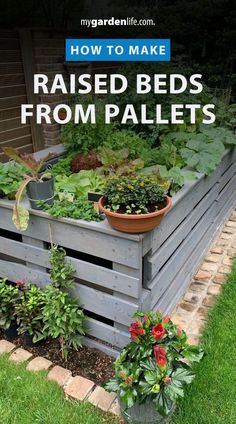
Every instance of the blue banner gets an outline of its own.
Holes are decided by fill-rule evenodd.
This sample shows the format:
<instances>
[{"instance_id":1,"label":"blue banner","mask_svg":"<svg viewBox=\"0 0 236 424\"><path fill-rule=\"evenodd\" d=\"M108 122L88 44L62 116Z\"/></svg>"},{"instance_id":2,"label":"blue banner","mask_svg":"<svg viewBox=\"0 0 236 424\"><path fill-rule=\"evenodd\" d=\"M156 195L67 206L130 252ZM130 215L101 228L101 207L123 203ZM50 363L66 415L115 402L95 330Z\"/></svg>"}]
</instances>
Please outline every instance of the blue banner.
<instances>
[{"instance_id":1,"label":"blue banner","mask_svg":"<svg viewBox=\"0 0 236 424\"><path fill-rule=\"evenodd\" d=\"M151 62L162 61L170 61L171 54L170 51L170 39L66 39L66 61L72 62L83 61L147 61Z\"/></svg>"}]
</instances>

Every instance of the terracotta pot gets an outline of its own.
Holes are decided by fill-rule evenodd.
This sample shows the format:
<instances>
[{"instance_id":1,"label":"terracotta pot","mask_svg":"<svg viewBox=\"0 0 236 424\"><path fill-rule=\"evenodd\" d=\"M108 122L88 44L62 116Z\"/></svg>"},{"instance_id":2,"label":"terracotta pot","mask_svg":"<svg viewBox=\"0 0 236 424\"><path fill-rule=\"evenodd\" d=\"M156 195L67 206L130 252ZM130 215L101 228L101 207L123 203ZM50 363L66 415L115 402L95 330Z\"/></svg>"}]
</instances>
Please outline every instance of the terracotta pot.
<instances>
[{"instance_id":1,"label":"terracotta pot","mask_svg":"<svg viewBox=\"0 0 236 424\"><path fill-rule=\"evenodd\" d=\"M161 222L163 218L166 213L170 208L172 204L171 198L166 195L166 205L164 208L154 212L145 214L123 214L110 211L105 208L105 198L101 197L98 202L100 211L104 213L106 216L110 225L115 229L122 232L131 233L144 233L149 231L158 226Z\"/></svg>"}]
</instances>

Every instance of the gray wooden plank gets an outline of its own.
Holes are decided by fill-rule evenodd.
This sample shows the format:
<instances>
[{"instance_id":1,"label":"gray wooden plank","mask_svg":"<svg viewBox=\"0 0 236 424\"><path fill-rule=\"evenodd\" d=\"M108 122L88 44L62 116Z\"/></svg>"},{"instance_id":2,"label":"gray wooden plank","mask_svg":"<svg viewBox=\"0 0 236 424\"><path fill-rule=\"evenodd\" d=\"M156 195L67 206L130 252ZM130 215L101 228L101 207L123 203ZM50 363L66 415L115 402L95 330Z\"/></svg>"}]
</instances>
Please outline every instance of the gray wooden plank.
<instances>
[{"instance_id":1,"label":"gray wooden plank","mask_svg":"<svg viewBox=\"0 0 236 424\"><path fill-rule=\"evenodd\" d=\"M152 307L156 304L157 300L164 292L169 286L172 282L174 277L179 271L184 264L187 259L195 248L197 244L211 225L215 217L216 210L216 206L214 203L208 210L181 245L175 252L167 263L156 276L151 283L149 287L151 291L151 295L152 301L151 303Z\"/></svg>"},{"instance_id":2,"label":"gray wooden plank","mask_svg":"<svg viewBox=\"0 0 236 424\"><path fill-rule=\"evenodd\" d=\"M104 233L99 231L99 227L96 227L91 223L84 225L85 221L79 220L78 221L67 219L61 220L51 219L48 214L41 212L42 216L31 215L28 228L24 233L24 235L50 243L49 228L49 223L52 231L53 242L66 248L70 248L79 251L102 258L121 263L137 269L140 267L139 254L139 241L131 240ZM12 222L12 202L0 201L0 228L19 233ZM10 208L4 207L10 203Z\"/></svg>"},{"instance_id":3,"label":"gray wooden plank","mask_svg":"<svg viewBox=\"0 0 236 424\"><path fill-rule=\"evenodd\" d=\"M67 256L66 259L71 262L75 269L74 276L81 280L87 281L108 289L123 293L134 298L138 298L139 296L141 286L141 282L138 277L133 277L128 275L123 272L119 272L112 270L81 260ZM23 243L0 236L0 253L16 257L25 261L33 267L39 266L39 269L43 267L50 269L51 267L49 260L49 251L28 243L28 237L23 236L25 243ZM37 243L44 243L38 240Z\"/></svg>"},{"instance_id":4,"label":"gray wooden plank","mask_svg":"<svg viewBox=\"0 0 236 424\"><path fill-rule=\"evenodd\" d=\"M67 218L54 218L47 213L43 211L30 209L29 201L25 198L21 202L22 206L27 207L30 211L31 216L36 216L40 217L45 218L51 221L65 223L69 225L72 225L76 227L84 228L98 232L99 232L113 236L117 238L125 239L134 241L141 242L145 236L145 234L134 234L124 233L114 230L108 223L107 218L99 222L90 222L82 220L78 220ZM7 209L12 209L14 202L6 199L0 199L0 207L3 207Z\"/></svg>"},{"instance_id":5,"label":"gray wooden plank","mask_svg":"<svg viewBox=\"0 0 236 424\"><path fill-rule=\"evenodd\" d=\"M128 344L130 340L130 336L128 331L124 332L121 331L109 325L94 319L90 318L89 319L86 324L88 328L88 335L95 337L108 343L113 346L121 348Z\"/></svg>"},{"instance_id":6,"label":"gray wooden plank","mask_svg":"<svg viewBox=\"0 0 236 424\"><path fill-rule=\"evenodd\" d=\"M170 313L175 308L184 292L190 283L192 278L197 270L200 263L205 254L223 222L228 219L232 211L236 208L236 203L235 199L230 198L226 203L224 208L221 209L220 213L217 214L215 219L208 231L204 235L198 244L196 248L190 256L175 278L174 278L173 282L162 296L158 300L156 304L153 308L154 310L159 308L164 313Z\"/></svg>"},{"instance_id":7,"label":"gray wooden plank","mask_svg":"<svg viewBox=\"0 0 236 424\"><path fill-rule=\"evenodd\" d=\"M145 263L144 267L145 269L144 284L148 286L148 283L167 261L178 247L188 235L192 229L213 203L214 203L218 193L218 182L213 187L207 194L179 226L153 255L150 255L145 258Z\"/></svg>"},{"instance_id":8,"label":"gray wooden plank","mask_svg":"<svg viewBox=\"0 0 236 424\"><path fill-rule=\"evenodd\" d=\"M156 303L152 306L153 310L160 309L164 314L172 312L174 308L177 304L186 289L190 283L193 276L196 271L210 244L214 233L214 223L208 229L195 247L192 253L188 257L186 261L180 269L177 275L175 275L172 282L162 294L161 296L156 298Z\"/></svg>"},{"instance_id":9,"label":"gray wooden plank","mask_svg":"<svg viewBox=\"0 0 236 424\"><path fill-rule=\"evenodd\" d=\"M78 283L72 293L75 297L79 297L81 303L85 309L109 319L128 326L131 322L131 317L137 309L137 305L128 301L116 297L89 287L79 284ZM49 275L41 271L28 268L26 266L15 263L11 263L11 267L9 267L9 263L0 259L0 277L8 277L10 281L15 281L16 278L21 279L25 277L27 281L31 281L41 287L45 287L50 281Z\"/></svg>"},{"instance_id":10,"label":"gray wooden plank","mask_svg":"<svg viewBox=\"0 0 236 424\"><path fill-rule=\"evenodd\" d=\"M220 180L219 181L219 192L223 190L224 187L236 173L236 163L233 163L223 175L222 175Z\"/></svg>"},{"instance_id":11,"label":"gray wooden plank","mask_svg":"<svg viewBox=\"0 0 236 424\"><path fill-rule=\"evenodd\" d=\"M230 203L231 199L233 204L234 200L236 203L236 175L234 175L226 185L219 195L217 199L216 205L217 213L218 214L220 213L222 208L225 208L225 204L229 201Z\"/></svg>"},{"instance_id":12,"label":"gray wooden plank","mask_svg":"<svg viewBox=\"0 0 236 424\"><path fill-rule=\"evenodd\" d=\"M114 349L116 348L110 347L110 346L88 337L83 337L82 341L82 345L83 345L100 350L106 354L115 358L118 356L119 352L119 350Z\"/></svg>"},{"instance_id":13,"label":"gray wooden plank","mask_svg":"<svg viewBox=\"0 0 236 424\"><path fill-rule=\"evenodd\" d=\"M36 248L38 252L44 248L45 248L45 244L43 241L34 239L30 237L22 235L22 239L23 243L13 241L13 243L11 243L12 240L0 237L0 253L1 251L1 242L3 243L2 245L4 250L9 254L16 255L16 257L23 259L22 256L22 245L26 244L28 248L28 252L32 252ZM30 261L27 261L27 255L23 255L26 261L26 265L29 267L33 269L44 271L46 272L46 267L43 267L42 261L37 261L39 262L35 264ZM15 248L17 242L18 244L18 254L15 254ZM5 248L8 246L8 249Z\"/></svg>"},{"instance_id":14,"label":"gray wooden plank","mask_svg":"<svg viewBox=\"0 0 236 424\"><path fill-rule=\"evenodd\" d=\"M207 177L201 176L199 180L192 182L187 182L183 188L173 197L173 205L159 227L152 232L152 249L153 253L161 246L179 225L190 212L197 204L219 180L221 176L231 165L235 160L236 148L231 151L226 153L222 159L221 163L213 174Z\"/></svg>"},{"instance_id":15,"label":"gray wooden plank","mask_svg":"<svg viewBox=\"0 0 236 424\"><path fill-rule=\"evenodd\" d=\"M142 252L140 247L139 252L139 259L141 262L140 267L138 270L122 265L113 262L113 270L124 273L130 276L132 276L138 278L140 282L139 289L139 295L141 295L142 285ZM127 324L122 324L115 322L114 325L115 328L121 331L127 331ZM114 290L113 295L121 299L125 299L125 295L121 293L115 291ZM127 300L132 300L128 295Z\"/></svg>"}]
</instances>

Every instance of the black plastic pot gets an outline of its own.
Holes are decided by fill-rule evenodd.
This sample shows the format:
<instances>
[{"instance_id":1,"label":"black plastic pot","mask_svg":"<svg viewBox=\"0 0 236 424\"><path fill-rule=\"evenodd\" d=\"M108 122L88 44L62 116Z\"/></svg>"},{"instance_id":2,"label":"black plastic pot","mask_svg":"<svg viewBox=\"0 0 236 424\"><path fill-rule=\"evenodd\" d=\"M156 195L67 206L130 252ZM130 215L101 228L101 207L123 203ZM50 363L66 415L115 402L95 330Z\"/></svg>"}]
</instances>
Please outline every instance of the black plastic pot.
<instances>
[{"instance_id":1,"label":"black plastic pot","mask_svg":"<svg viewBox=\"0 0 236 424\"><path fill-rule=\"evenodd\" d=\"M35 347L41 345L43 341L33 342L33 335L31 335L28 333L24 333L23 336L23 341L24 345L31 347Z\"/></svg>"},{"instance_id":2,"label":"black plastic pot","mask_svg":"<svg viewBox=\"0 0 236 424\"><path fill-rule=\"evenodd\" d=\"M16 322L13 322L9 328L4 331L5 335L8 340L12 340L16 338L18 335L18 324L17 326Z\"/></svg>"},{"instance_id":3,"label":"black plastic pot","mask_svg":"<svg viewBox=\"0 0 236 424\"><path fill-rule=\"evenodd\" d=\"M38 210L44 209L36 203L38 200L42 200L47 204L50 206L53 204L54 198L54 181L52 176L50 179L46 179L42 181L38 182L34 181L29 182L27 186L27 194L30 202L31 208Z\"/></svg>"}]
</instances>

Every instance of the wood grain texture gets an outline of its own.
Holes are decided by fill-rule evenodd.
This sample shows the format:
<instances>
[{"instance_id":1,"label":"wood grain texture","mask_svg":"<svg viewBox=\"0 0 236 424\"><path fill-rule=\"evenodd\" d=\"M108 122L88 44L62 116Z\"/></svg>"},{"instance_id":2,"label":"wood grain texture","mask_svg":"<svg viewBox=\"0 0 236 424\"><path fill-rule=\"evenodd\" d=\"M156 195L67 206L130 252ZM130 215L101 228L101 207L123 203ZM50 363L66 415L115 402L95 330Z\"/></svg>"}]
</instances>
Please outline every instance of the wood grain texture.
<instances>
[{"instance_id":1,"label":"wood grain texture","mask_svg":"<svg viewBox=\"0 0 236 424\"><path fill-rule=\"evenodd\" d=\"M138 277L129 276L126 272L118 272L110 269L68 256L65 258L74 266L75 270L74 276L81 280L93 283L104 288L122 293L135 298L139 298L141 282ZM29 266L33 267L38 266L50 269L51 267L49 260L49 251L45 249L42 241L35 240L27 236L23 235L23 243L0 236L0 254L7 254L11 256L16 257L27 262Z\"/></svg>"}]
</instances>

